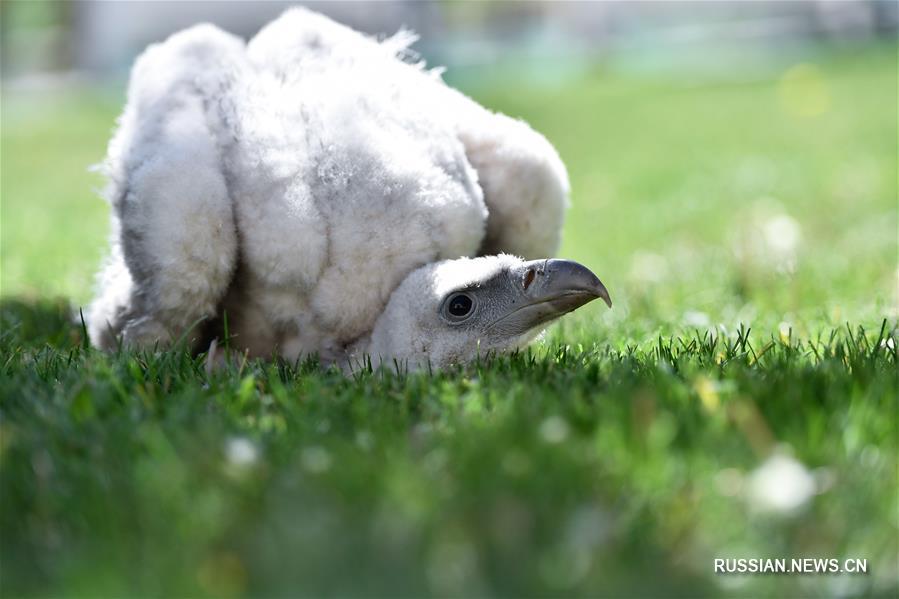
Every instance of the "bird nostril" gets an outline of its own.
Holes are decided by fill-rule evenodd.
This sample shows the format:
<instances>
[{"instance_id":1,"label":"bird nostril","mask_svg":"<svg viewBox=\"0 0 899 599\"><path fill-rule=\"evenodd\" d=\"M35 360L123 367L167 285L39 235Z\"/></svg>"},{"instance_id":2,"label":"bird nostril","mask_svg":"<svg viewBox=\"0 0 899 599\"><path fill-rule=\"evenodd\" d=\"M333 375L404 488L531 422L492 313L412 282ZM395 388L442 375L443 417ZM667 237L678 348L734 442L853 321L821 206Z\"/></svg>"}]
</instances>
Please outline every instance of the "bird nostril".
<instances>
[{"instance_id":1,"label":"bird nostril","mask_svg":"<svg viewBox=\"0 0 899 599\"><path fill-rule=\"evenodd\" d=\"M536 275L534 269L528 269L524 279L524 289L527 290L534 280Z\"/></svg>"}]
</instances>

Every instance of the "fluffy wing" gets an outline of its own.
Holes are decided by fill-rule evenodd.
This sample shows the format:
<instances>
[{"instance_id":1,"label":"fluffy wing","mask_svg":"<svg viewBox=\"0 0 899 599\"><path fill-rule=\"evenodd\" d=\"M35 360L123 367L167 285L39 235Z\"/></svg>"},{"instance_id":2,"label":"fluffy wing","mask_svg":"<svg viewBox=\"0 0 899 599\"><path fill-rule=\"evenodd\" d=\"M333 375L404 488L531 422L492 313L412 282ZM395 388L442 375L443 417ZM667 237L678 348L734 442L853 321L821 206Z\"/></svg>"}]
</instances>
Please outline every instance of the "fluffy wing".
<instances>
[{"instance_id":1,"label":"fluffy wing","mask_svg":"<svg viewBox=\"0 0 899 599\"><path fill-rule=\"evenodd\" d=\"M479 255L509 253L532 259L553 257L559 249L565 214L568 206L569 184L566 170L557 152L544 136L533 130L527 123L490 111L453 89L444 86L439 91L444 96L460 139L464 144L467 157L477 173L489 213L485 238Z\"/></svg>"},{"instance_id":2,"label":"fluffy wing","mask_svg":"<svg viewBox=\"0 0 899 599\"><path fill-rule=\"evenodd\" d=\"M110 182L106 193L112 207L113 246L109 261L100 278L100 293L90 309L90 334L95 344L110 349L120 334L128 345L142 345L175 338L199 318L213 315L228 285L235 265L237 241L221 148L227 138L221 102L242 61L245 49L242 40L205 24L177 33L161 44L151 46L139 58L132 71L126 107L110 145L104 167Z\"/></svg>"}]
</instances>

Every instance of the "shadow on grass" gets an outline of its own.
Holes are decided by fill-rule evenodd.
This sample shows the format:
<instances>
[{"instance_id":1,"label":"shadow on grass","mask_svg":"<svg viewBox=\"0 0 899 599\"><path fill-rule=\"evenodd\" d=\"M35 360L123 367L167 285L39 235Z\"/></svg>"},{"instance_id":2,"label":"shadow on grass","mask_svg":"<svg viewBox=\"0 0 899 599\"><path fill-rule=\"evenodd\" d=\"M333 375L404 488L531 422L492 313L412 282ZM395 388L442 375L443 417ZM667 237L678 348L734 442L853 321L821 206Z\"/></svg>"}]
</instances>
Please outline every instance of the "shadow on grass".
<instances>
[{"instance_id":1,"label":"shadow on grass","mask_svg":"<svg viewBox=\"0 0 899 599\"><path fill-rule=\"evenodd\" d=\"M48 345L57 348L71 347L84 343L85 333L78 310L65 298L42 299L20 298L13 297L0 300L0 344L5 348L18 347L37 347Z\"/></svg>"}]
</instances>

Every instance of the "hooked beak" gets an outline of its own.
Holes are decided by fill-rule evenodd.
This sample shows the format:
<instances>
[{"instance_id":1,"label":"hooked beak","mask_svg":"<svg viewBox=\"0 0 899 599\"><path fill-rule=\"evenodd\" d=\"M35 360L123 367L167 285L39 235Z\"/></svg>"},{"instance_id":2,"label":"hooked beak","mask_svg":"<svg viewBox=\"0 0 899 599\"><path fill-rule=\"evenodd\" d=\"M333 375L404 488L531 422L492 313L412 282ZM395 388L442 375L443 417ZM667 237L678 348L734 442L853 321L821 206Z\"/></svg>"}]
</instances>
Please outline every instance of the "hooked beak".
<instances>
[{"instance_id":1,"label":"hooked beak","mask_svg":"<svg viewBox=\"0 0 899 599\"><path fill-rule=\"evenodd\" d=\"M494 322L491 327L512 334L522 334L540 325L556 319L600 297L611 308L612 304L608 291L598 277L586 267L574 261L553 259L526 262L512 272L513 281L517 280L522 301L513 303L511 311Z\"/></svg>"}]
</instances>

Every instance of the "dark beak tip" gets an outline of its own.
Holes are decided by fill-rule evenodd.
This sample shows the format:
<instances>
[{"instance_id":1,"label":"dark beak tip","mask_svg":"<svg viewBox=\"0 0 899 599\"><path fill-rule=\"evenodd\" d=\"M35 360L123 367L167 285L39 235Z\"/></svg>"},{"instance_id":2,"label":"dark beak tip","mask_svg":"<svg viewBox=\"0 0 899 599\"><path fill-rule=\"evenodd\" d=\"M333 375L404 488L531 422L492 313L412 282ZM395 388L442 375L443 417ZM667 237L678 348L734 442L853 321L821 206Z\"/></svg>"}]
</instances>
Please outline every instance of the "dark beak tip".
<instances>
[{"instance_id":1,"label":"dark beak tip","mask_svg":"<svg viewBox=\"0 0 899 599\"><path fill-rule=\"evenodd\" d=\"M611 309L613 305L612 301L609 294L607 290L603 284L597 280L597 284L591 292L594 296L594 299L598 298L603 300L604 303Z\"/></svg>"}]
</instances>

